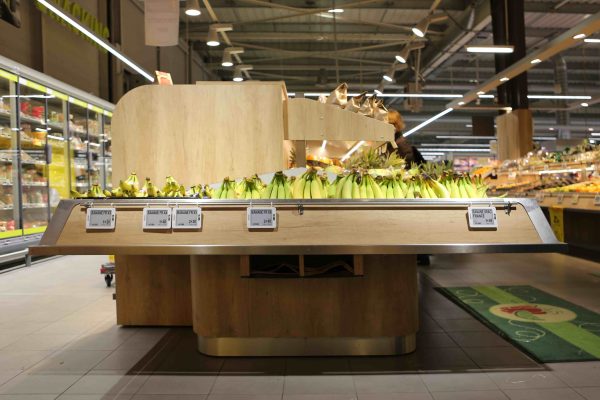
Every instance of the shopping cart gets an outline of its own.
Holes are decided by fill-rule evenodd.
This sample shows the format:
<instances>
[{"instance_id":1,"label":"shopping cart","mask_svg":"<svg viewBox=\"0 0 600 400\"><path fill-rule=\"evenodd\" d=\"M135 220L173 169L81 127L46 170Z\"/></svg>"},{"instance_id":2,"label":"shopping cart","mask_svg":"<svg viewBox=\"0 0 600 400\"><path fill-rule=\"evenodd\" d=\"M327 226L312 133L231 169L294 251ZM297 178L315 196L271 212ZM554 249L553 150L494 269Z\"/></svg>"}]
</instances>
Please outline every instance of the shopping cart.
<instances>
[{"instance_id":1,"label":"shopping cart","mask_svg":"<svg viewBox=\"0 0 600 400\"><path fill-rule=\"evenodd\" d=\"M109 262L102 264L100 268L100 273L105 276L104 277L105 282L107 287L111 287L115 272L115 267L114 256L109 256Z\"/></svg>"}]
</instances>

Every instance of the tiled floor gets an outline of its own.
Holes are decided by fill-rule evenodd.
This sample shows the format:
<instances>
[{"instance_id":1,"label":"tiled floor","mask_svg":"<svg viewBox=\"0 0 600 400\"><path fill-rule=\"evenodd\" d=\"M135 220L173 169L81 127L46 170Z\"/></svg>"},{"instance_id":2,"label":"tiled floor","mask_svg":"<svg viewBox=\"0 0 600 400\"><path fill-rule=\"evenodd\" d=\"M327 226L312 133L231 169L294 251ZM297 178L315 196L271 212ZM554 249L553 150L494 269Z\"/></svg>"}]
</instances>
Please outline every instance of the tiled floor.
<instances>
[{"instance_id":1,"label":"tiled floor","mask_svg":"<svg viewBox=\"0 0 600 400\"><path fill-rule=\"evenodd\" d=\"M433 285L508 284L529 284L600 313L600 265L561 255L465 255L434 257L431 267L421 268L421 326L416 353L399 357L261 358L214 358L201 355L195 349L195 339L191 329L123 328L116 326L112 289L107 289L97 270L104 257L63 257L23 269L0 275L0 400L24 399L118 399L123 400L176 399L245 400L255 399L318 400L417 400L600 399L600 362L568 363L539 365L433 290Z\"/></svg>"}]
</instances>

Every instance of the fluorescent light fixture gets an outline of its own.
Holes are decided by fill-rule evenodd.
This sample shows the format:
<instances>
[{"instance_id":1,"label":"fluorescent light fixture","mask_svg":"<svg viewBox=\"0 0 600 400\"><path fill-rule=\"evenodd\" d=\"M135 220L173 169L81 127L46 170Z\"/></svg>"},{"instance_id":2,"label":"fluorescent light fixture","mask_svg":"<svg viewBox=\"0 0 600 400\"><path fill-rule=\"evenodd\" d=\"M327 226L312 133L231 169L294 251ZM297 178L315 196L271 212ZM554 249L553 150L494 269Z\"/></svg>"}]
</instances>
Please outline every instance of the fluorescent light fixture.
<instances>
[{"instance_id":1,"label":"fluorescent light fixture","mask_svg":"<svg viewBox=\"0 0 600 400\"><path fill-rule=\"evenodd\" d=\"M189 16L197 16L201 15L201 11L200 9L198 0L186 0L186 3L185 14Z\"/></svg>"},{"instance_id":2,"label":"fluorescent light fixture","mask_svg":"<svg viewBox=\"0 0 600 400\"><path fill-rule=\"evenodd\" d=\"M581 34L574 35L572 38L577 40L582 39L586 37L586 34L584 33L579 33Z\"/></svg>"},{"instance_id":3,"label":"fluorescent light fixture","mask_svg":"<svg viewBox=\"0 0 600 400\"><path fill-rule=\"evenodd\" d=\"M590 43L600 43L600 39L594 38L587 38L583 40L585 41L583 42Z\"/></svg>"},{"instance_id":4,"label":"fluorescent light fixture","mask_svg":"<svg viewBox=\"0 0 600 400\"><path fill-rule=\"evenodd\" d=\"M590 139L589 142L591 144L595 144L596 142L596 140Z\"/></svg>"},{"instance_id":5,"label":"fluorescent light fixture","mask_svg":"<svg viewBox=\"0 0 600 400\"><path fill-rule=\"evenodd\" d=\"M540 175L546 174L565 173L577 173L581 172L584 168L572 168L572 169L542 170L537 173ZM595 167L591 166L584 169L587 171L593 171Z\"/></svg>"},{"instance_id":6,"label":"fluorescent light fixture","mask_svg":"<svg viewBox=\"0 0 600 400\"><path fill-rule=\"evenodd\" d=\"M349 150L341 159L341 161L345 161L347 159L362 146L365 142L366 141L360 141Z\"/></svg>"},{"instance_id":7,"label":"fluorescent light fixture","mask_svg":"<svg viewBox=\"0 0 600 400\"><path fill-rule=\"evenodd\" d=\"M484 93L486 92L481 91L477 92L477 94L478 96L482 96L486 94Z\"/></svg>"},{"instance_id":8,"label":"fluorescent light fixture","mask_svg":"<svg viewBox=\"0 0 600 400\"><path fill-rule=\"evenodd\" d=\"M458 152L479 153L487 153L491 152L489 147L487 148L471 148L473 149L465 148L435 148L429 149L423 148L419 148L419 151L422 152L441 151L446 152Z\"/></svg>"},{"instance_id":9,"label":"fluorescent light fixture","mask_svg":"<svg viewBox=\"0 0 600 400\"><path fill-rule=\"evenodd\" d=\"M457 104L460 106L462 106L466 104L464 101L461 101Z\"/></svg>"},{"instance_id":10,"label":"fluorescent light fixture","mask_svg":"<svg viewBox=\"0 0 600 400\"><path fill-rule=\"evenodd\" d=\"M404 93L400 94L384 94L380 97L401 98L439 98L443 99L450 98L462 98L463 96L459 94L448 94L426 93Z\"/></svg>"},{"instance_id":11,"label":"fluorescent light fixture","mask_svg":"<svg viewBox=\"0 0 600 400\"><path fill-rule=\"evenodd\" d=\"M554 131L556 129L552 127L549 127L549 128L550 131Z\"/></svg>"},{"instance_id":12,"label":"fluorescent light fixture","mask_svg":"<svg viewBox=\"0 0 600 400\"><path fill-rule=\"evenodd\" d=\"M533 137L534 140L543 141L555 141L558 139L555 137Z\"/></svg>"},{"instance_id":13,"label":"fluorescent light fixture","mask_svg":"<svg viewBox=\"0 0 600 400\"><path fill-rule=\"evenodd\" d=\"M495 96L491 94L481 94L477 96L480 98L488 98L493 99Z\"/></svg>"},{"instance_id":14,"label":"fluorescent light fixture","mask_svg":"<svg viewBox=\"0 0 600 400\"><path fill-rule=\"evenodd\" d=\"M497 45L470 45L466 47L466 51L472 53L514 53L514 46L510 45L511 46Z\"/></svg>"},{"instance_id":15,"label":"fluorescent light fixture","mask_svg":"<svg viewBox=\"0 0 600 400\"><path fill-rule=\"evenodd\" d=\"M588 128L588 131L593 132L594 128L590 128L592 127Z\"/></svg>"},{"instance_id":16,"label":"fluorescent light fixture","mask_svg":"<svg viewBox=\"0 0 600 400\"><path fill-rule=\"evenodd\" d=\"M470 128L474 127L473 126L472 124L466 124L465 127Z\"/></svg>"},{"instance_id":17,"label":"fluorescent light fixture","mask_svg":"<svg viewBox=\"0 0 600 400\"><path fill-rule=\"evenodd\" d=\"M442 156L446 153L442 152L422 152L420 153L424 156Z\"/></svg>"},{"instance_id":18,"label":"fluorescent light fixture","mask_svg":"<svg viewBox=\"0 0 600 400\"><path fill-rule=\"evenodd\" d=\"M331 13L343 13L344 11L344 9L338 8L332 8L334 9L329 9L328 12Z\"/></svg>"},{"instance_id":19,"label":"fluorescent light fixture","mask_svg":"<svg viewBox=\"0 0 600 400\"><path fill-rule=\"evenodd\" d=\"M588 100L592 98L591 96L585 95L528 95L527 97L530 99L558 99L577 100Z\"/></svg>"},{"instance_id":20,"label":"fluorescent light fixture","mask_svg":"<svg viewBox=\"0 0 600 400\"><path fill-rule=\"evenodd\" d=\"M439 143L423 143L419 146L428 147L454 147L473 148L489 148L489 144L459 144Z\"/></svg>"},{"instance_id":21,"label":"fluorescent light fixture","mask_svg":"<svg viewBox=\"0 0 600 400\"><path fill-rule=\"evenodd\" d=\"M580 105L583 107L587 107L590 105L586 102L582 102Z\"/></svg>"},{"instance_id":22,"label":"fluorescent light fixture","mask_svg":"<svg viewBox=\"0 0 600 400\"><path fill-rule=\"evenodd\" d=\"M47 136L48 139L51 139L63 141L66 140L63 137L51 135L49 133Z\"/></svg>"},{"instance_id":23,"label":"fluorescent light fixture","mask_svg":"<svg viewBox=\"0 0 600 400\"><path fill-rule=\"evenodd\" d=\"M500 77L500 82L504 82L509 81L509 78L507 77L502 77L501 79Z\"/></svg>"},{"instance_id":24,"label":"fluorescent light fixture","mask_svg":"<svg viewBox=\"0 0 600 400\"><path fill-rule=\"evenodd\" d=\"M537 64L542 62L542 60L538 58L534 59L529 63L533 64Z\"/></svg>"},{"instance_id":25,"label":"fluorescent light fixture","mask_svg":"<svg viewBox=\"0 0 600 400\"><path fill-rule=\"evenodd\" d=\"M135 71L151 82L155 81L154 77L125 56L109 44L94 34L71 17L52 4L50 1L44 0L36 0L41 4L86 36L127 65Z\"/></svg>"},{"instance_id":26,"label":"fluorescent light fixture","mask_svg":"<svg viewBox=\"0 0 600 400\"><path fill-rule=\"evenodd\" d=\"M455 140L494 140L497 138L494 136L467 136L461 135L463 136L449 135L439 135L441 136L436 136L436 139Z\"/></svg>"},{"instance_id":27,"label":"fluorescent light fixture","mask_svg":"<svg viewBox=\"0 0 600 400\"><path fill-rule=\"evenodd\" d=\"M449 113L453 111L453 108L448 108L443 111L439 113L427 120L416 126L405 133L404 132L403 136L406 137L417 131L438 119Z\"/></svg>"},{"instance_id":28,"label":"fluorescent light fixture","mask_svg":"<svg viewBox=\"0 0 600 400\"><path fill-rule=\"evenodd\" d=\"M591 136L596 137L600 137L600 132L593 132L592 131Z\"/></svg>"},{"instance_id":29,"label":"fluorescent light fixture","mask_svg":"<svg viewBox=\"0 0 600 400\"><path fill-rule=\"evenodd\" d=\"M408 44L402 48L402 49L395 57L397 61L404 64L405 63L406 63L410 53L410 48Z\"/></svg>"},{"instance_id":30,"label":"fluorescent light fixture","mask_svg":"<svg viewBox=\"0 0 600 400\"><path fill-rule=\"evenodd\" d=\"M327 140L323 140L321 147L320 146L321 151L324 151L326 147L327 143Z\"/></svg>"},{"instance_id":31,"label":"fluorescent light fixture","mask_svg":"<svg viewBox=\"0 0 600 400\"><path fill-rule=\"evenodd\" d=\"M383 76L383 79L389 82L392 82L395 72L395 67L393 64Z\"/></svg>"}]
</instances>

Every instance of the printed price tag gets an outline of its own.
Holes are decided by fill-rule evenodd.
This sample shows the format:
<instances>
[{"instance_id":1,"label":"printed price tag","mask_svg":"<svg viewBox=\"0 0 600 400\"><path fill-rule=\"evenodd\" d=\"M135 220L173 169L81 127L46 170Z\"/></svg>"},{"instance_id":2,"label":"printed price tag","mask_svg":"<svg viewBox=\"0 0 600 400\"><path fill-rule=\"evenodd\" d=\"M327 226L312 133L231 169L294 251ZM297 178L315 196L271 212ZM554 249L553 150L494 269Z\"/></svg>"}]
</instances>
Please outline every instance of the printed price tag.
<instances>
[{"instance_id":1,"label":"printed price tag","mask_svg":"<svg viewBox=\"0 0 600 400\"><path fill-rule=\"evenodd\" d=\"M202 223L201 208L175 208L173 216L173 229L201 229Z\"/></svg>"},{"instance_id":2,"label":"printed price tag","mask_svg":"<svg viewBox=\"0 0 600 400\"><path fill-rule=\"evenodd\" d=\"M542 192L538 192L536 195L536 199L538 202L542 202L544 200L545 194Z\"/></svg>"},{"instance_id":3,"label":"printed price tag","mask_svg":"<svg viewBox=\"0 0 600 400\"><path fill-rule=\"evenodd\" d=\"M508 179L515 180L517 176L517 172L510 172L508 175Z\"/></svg>"},{"instance_id":4,"label":"printed price tag","mask_svg":"<svg viewBox=\"0 0 600 400\"><path fill-rule=\"evenodd\" d=\"M468 214L469 228L474 229L498 228L496 211L496 207L468 207Z\"/></svg>"},{"instance_id":5,"label":"printed price tag","mask_svg":"<svg viewBox=\"0 0 600 400\"><path fill-rule=\"evenodd\" d=\"M162 208L148 207L143 209L143 229L171 229L171 208Z\"/></svg>"},{"instance_id":6,"label":"printed price tag","mask_svg":"<svg viewBox=\"0 0 600 400\"><path fill-rule=\"evenodd\" d=\"M594 205L596 206L600 206L600 194L597 194L594 198Z\"/></svg>"},{"instance_id":7,"label":"printed price tag","mask_svg":"<svg viewBox=\"0 0 600 400\"><path fill-rule=\"evenodd\" d=\"M564 195L565 194L561 193L557 195L557 204L562 204L564 199Z\"/></svg>"},{"instance_id":8,"label":"printed price tag","mask_svg":"<svg viewBox=\"0 0 600 400\"><path fill-rule=\"evenodd\" d=\"M272 207L248 207L247 210L247 225L248 229L274 229L277 227L276 212L276 208Z\"/></svg>"},{"instance_id":9,"label":"printed price tag","mask_svg":"<svg viewBox=\"0 0 600 400\"><path fill-rule=\"evenodd\" d=\"M105 230L114 230L116 221L116 208L106 208L87 208L86 225L86 229Z\"/></svg>"}]
</instances>

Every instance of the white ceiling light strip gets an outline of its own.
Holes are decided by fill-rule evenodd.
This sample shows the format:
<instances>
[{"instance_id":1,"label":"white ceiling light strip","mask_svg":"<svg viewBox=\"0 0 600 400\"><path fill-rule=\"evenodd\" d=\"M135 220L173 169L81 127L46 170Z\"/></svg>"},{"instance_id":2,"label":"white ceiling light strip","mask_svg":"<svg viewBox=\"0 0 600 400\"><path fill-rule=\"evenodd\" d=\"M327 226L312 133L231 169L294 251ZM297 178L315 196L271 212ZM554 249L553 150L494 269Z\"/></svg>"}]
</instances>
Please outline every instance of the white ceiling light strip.
<instances>
[{"instance_id":1,"label":"white ceiling light strip","mask_svg":"<svg viewBox=\"0 0 600 400\"><path fill-rule=\"evenodd\" d=\"M151 82L155 81L154 77L117 50L114 47L97 36L80 24L74 19L63 11L59 9L47 0L36 0L43 5L66 22L78 30L113 55Z\"/></svg>"},{"instance_id":2,"label":"white ceiling light strip","mask_svg":"<svg viewBox=\"0 0 600 400\"><path fill-rule=\"evenodd\" d=\"M453 108L447 108L447 109L439 113L427 120L416 126L403 134L404 138L416 132L422 128L449 113L453 111Z\"/></svg>"},{"instance_id":3,"label":"white ceiling light strip","mask_svg":"<svg viewBox=\"0 0 600 400\"><path fill-rule=\"evenodd\" d=\"M366 141L360 141L347 152L341 159L341 161L345 161L347 159L362 146L365 142Z\"/></svg>"},{"instance_id":4,"label":"white ceiling light strip","mask_svg":"<svg viewBox=\"0 0 600 400\"><path fill-rule=\"evenodd\" d=\"M423 153L440 152L457 152L480 153L489 153L491 149L487 148L471 148L473 149L465 148L419 148L419 151Z\"/></svg>"}]
</instances>

